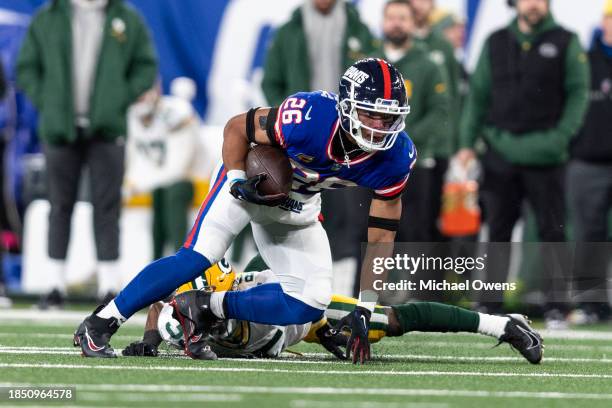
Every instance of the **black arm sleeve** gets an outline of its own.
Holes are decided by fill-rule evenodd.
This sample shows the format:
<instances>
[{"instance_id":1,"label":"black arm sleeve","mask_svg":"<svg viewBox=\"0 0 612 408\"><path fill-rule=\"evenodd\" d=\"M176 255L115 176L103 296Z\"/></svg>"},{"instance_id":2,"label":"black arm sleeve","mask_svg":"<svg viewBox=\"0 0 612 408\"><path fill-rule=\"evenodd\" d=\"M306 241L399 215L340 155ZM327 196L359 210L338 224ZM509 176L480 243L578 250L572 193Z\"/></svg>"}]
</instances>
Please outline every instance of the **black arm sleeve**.
<instances>
[{"instance_id":1,"label":"black arm sleeve","mask_svg":"<svg viewBox=\"0 0 612 408\"><path fill-rule=\"evenodd\" d=\"M279 109L278 107L270 108L266 121L266 132L269 139L272 145L279 146L277 141L274 128Z\"/></svg>"},{"instance_id":2,"label":"black arm sleeve","mask_svg":"<svg viewBox=\"0 0 612 408\"><path fill-rule=\"evenodd\" d=\"M247 112L246 121L246 130L247 140L251 143L255 143L255 126L254 119L256 111L260 108L252 108Z\"/></svg>"},{"instance_id":3,"label":"black arm sleeve","mask_svg":"<svg viewBox=\"0 0 612 408\"><path fill-rule=\"evenodd\" d=\"M395 219L391 219L379 217L369 216L368 219L368 228L376 228L383 229L391 231L397 231L399 224L399 220Z\"/></svg>"}]
</instances>

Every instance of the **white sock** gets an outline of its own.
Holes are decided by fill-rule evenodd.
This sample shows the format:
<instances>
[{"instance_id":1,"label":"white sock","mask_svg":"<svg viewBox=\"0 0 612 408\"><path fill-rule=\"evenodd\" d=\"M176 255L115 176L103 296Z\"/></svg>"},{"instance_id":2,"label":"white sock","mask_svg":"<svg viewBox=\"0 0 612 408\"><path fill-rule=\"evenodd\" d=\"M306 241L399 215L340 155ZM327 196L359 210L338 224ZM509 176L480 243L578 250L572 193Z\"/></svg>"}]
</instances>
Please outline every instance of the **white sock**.
<instances>
[{"instance_id":1,"label":"white sock","mask_svg":"<svg viewBox=\"0 0 612 408\"><path fill-rule=\"evenodd\" d=\"M65 268L66 264L65 260L54 259L50 259L46 273L51 284L51 290L56 289L62 294L66 294L65 272Z\"/></svg>"},{"instance_id":2,"label":"white sock","mask_svg":"<svg viewBox=\"0 0 612 408\"><path fill-rule=\"evenodd\" d=\"M106 319L113 317L117 319L120 324L128 320L123 316L122 316L117 307L114 300L113 300L104 307L101 311L97 313L97 316L101 318Z\"/></svg>"},{"instance_id":3,"label":"white sock","mask_svg":"<svg viewBox=\"0 0 612 408\"><path fill-rule=\"evenodd\" d=\"M211 310L218 318L223 319L225 318L223 307L223 303L224 297L226 292L213 292L211 296L210 304Z\"/></svg>"},{"instance_id":4,"label":"white sock","mask_svg":"<svg viewBox=\"0 0 612 408\"><path fill-rule=\"evenodd\" d=\"M478 313L479 317L479 325L477 331L478 333L494 337L498 339L505 334L505 328L507 323L510 319L505 316L500 316L492 315L488 314Z\"/></svg>"},{"instance_id":5,"label":"white sock","mask_svg":"<svg viewBox=\"0 0 612 408\"><path fill-rule=\"evenodd\" d=\"M118 259L113 261L98 261L97 268L98 296L101 297L105 296L109 292L118 293L121 289L123 285L122 284L121 273Z\"/></svg>"}]
</instances>

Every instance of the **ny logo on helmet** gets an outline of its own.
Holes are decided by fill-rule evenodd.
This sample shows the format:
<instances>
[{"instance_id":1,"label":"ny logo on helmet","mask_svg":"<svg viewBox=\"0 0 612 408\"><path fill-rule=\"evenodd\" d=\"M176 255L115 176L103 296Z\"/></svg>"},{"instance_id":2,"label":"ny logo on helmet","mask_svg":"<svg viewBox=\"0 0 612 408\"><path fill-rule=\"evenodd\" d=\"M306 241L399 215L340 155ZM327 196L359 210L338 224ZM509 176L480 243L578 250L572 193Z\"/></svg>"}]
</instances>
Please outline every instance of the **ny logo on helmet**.
<instances>
[{"instance_id":1,"label":"ny logo on helmet","mask_svg":"<svg viewBox=\"0 0 612 408\"><path fill-rule=\"evenodd\" d=\"M364 83L369 77L369 75L353 66L352 66L347 69L347 70L343 76L343 78L347 79L356 83L360 85Z\"/></svg>"}]
</instances>

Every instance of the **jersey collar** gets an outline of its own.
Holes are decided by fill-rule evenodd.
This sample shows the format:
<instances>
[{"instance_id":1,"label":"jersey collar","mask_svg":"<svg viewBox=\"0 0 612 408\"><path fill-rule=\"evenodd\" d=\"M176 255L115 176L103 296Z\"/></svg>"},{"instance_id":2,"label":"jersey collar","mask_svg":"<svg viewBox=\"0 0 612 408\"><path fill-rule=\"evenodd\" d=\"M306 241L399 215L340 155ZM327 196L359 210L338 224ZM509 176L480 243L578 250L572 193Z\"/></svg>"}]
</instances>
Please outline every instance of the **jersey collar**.
<instances>
[{"instance_id":1,"label":"jersey collar","mask_svg":"<svg viewBox=\"0 0 612 408\"><path fill-rule=\"evenodd\" d=\"M339 126L341 120L337 119L333 127L328 140L326 149L328 158L332 160L337 163L344 164L346 163L344 158L338 158L333 155L332 148L332 143L336 134L340 138L339 131ZM348 160L350 165L354 165L359 164L365 161L374 155L377 151L372 151L374 152L365 153L352 160Z\"/></svg>"}]
</instances>

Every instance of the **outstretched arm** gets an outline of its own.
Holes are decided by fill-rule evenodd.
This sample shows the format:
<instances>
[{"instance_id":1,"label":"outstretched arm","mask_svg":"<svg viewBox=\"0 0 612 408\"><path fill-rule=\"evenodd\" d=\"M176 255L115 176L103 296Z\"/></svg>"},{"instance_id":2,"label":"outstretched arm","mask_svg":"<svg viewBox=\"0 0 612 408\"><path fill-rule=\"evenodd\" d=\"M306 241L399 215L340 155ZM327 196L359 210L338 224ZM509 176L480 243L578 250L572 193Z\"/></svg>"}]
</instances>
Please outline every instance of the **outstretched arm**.
<instances>
[{"instance_id":1,"label":"outstretched arm","mask_svg":"<svg viewBox=\"0 0 612 408\"><path fill-rule=\"evenodd\" d=\"M386 272L379 274L373 274L373 263L375 258L384 258L392 256L393 250L393 245L402 210L401 194L399 197L389 200L383 200L374 198L371 203L368 226L368 246L366 250L360 276L360 293L358 306L364 307L372 313L378 299L378 291L374 289L374 281L379 280L386 281Z\"/></svg>"},{"instance_id":2,"label":"outstretched arm","mask_svg":"<svg viewBox=\"0 0 612 408\"><path fill-rule=\"evenodd\" d=\"M379 280L386 281L386 273L375 275L373 266L375 258L384 258L392 256L395 237L401 214L401 189L398 195L390 199L374 198L371 203L368 227L368 245L366 249L361 273L359 301L353 312L345 319L345 324L350 324L351 330L351 335L347 344L347 359L352 354L353 363L359 362L363 363L370 358L370 346L368 336L370 319L378 298L378 292L375 288L374 281Z\"/></svg>"}]
</instances>

